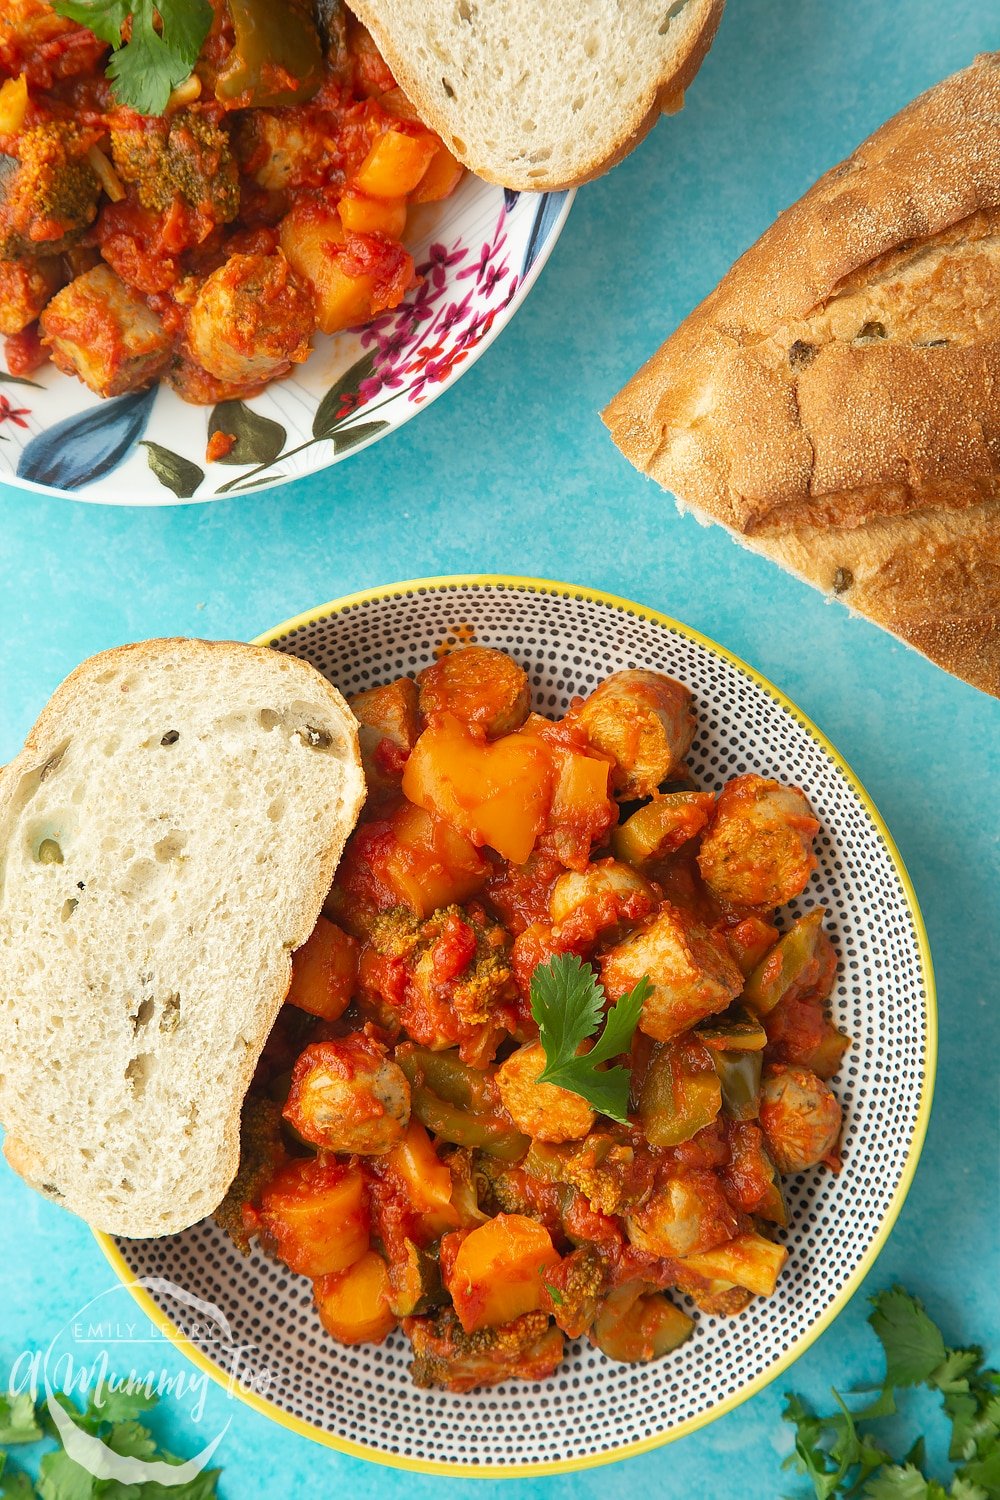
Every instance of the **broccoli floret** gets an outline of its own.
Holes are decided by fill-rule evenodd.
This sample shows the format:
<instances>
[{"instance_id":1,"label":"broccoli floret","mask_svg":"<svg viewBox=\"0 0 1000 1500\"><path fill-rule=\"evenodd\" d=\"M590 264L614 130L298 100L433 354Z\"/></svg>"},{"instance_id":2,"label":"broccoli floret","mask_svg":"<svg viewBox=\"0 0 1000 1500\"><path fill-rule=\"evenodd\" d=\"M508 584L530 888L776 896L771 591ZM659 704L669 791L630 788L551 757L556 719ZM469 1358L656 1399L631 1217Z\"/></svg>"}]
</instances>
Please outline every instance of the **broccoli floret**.
<instances>
[{"instance_id":1,"label":"broccoli floret","mask_svg":"<svg viewBox=\"0 0 1000 1500\"><path fill-rule=\"evenodd\" d=\"M224 1198L212 1216L243 1254L249 1254L250 1242L243 1216L244 1206L255 1202L286 1157L282 1133L282 1107L271 1099L251 1093L247 1095L242 1108L240 1138L240 1160L237 1172Z\"/></svg>"},{"instance_id":2,"label":"broccoli floret","mask_svg":"<svg viewBox=\"0 0 1000 1500\"><path fill-rule=\"evenodd\" d=\"M437 1387L456 1392L464 1392L483 1386L491 1386L511 1378L544 1379L554 1371L562 1355L562 1335L550 1325L548 1315L541 1312L527 1313L507 1324L466 1333L453 1309L447 1308L431 1316L410 1318L404 1322L404 1330L411 1339L414 1355L410 1369L414 1384L423 1388Z\"/></svg>"},{"instance_id":3,"label":"broccoli floret","mask_svg":"<svg viewBox=\"0 0 1000 1500\"><path fill-rule=\"evenodd\" d=\"M201 112L182 110L168 121L143 119L141 123L112 130L112 152L116 169L123 180L135 186L143 207L164 213L178 196L216 223L228 223L235 218L239 208L239 177L227 134Z\"/></svg>"},{"instance_id":4,"label":"broccoli floret","mask_svg":"<svg viewBox=\"0 0 1000 1500\"><path fill-rule=\"evenodd\" d=\"M101 188L99 181L86 158L86 148L76 127L67 121L48 121L25 131L18 139L18 159L6 158L0 176L0 259L17 259L29 254L57 254L68 248L95 221Z\"/></svg>"},{"instance_id":5,"label":"broccoli floret","mask_svg":"<svg viewBox=\"0 0 1000 1500\"><path fill-rule=\"evenodd\" d=\"M570 1337L579 1337L588 1329L593 1321L608 1283L608 1267L604 1258L594 1245L585 1245L576 1249L562 1259L558 1265L546 1271L543 1281L553 1305L552 1310L557 1325Z\"/></svg>"},{"instance_id":6,"label":"broccoli floret","mask_svg":"<svg viewBox=\"0 0 1000 1500\"><path fill-rule=\"evenodd\" d=\"M526 1170L546 1179L571 1185L586 1197L597 1212L611 1216L623 1213L649 1196L654 1182L655 1162L650 1153L626 1139L618 1139L609 1131L592 1131L584 1141L557 1145L534 1141L525 1164Z\"/></svg>"}]
</instances>

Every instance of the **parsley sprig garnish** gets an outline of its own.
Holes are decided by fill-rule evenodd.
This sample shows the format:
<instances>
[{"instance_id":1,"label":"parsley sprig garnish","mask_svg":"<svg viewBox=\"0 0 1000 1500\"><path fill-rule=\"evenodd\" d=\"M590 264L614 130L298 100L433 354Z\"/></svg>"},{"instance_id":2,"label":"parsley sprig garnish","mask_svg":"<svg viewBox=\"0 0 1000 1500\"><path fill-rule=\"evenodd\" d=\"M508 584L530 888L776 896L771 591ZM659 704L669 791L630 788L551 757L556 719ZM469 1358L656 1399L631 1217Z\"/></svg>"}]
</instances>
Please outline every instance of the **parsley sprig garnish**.
<instances>
[{"instance_id":1,"label":"parsley sprig garnish","mask_svg":"<svg viewBox=\"0 0 1000 1500\"><path fill-rule=\"evenodd\" d=\"M212 24L213 12L209 0L155 0L104 0L53 0L53 9L62 17L78 22L114 49L107 70L117 101L147 115L162 115L172 90L190 76ZM131 17L131 39L123 41L123 30Z\"/></svg>"},{"instance_id":2,"label":"parsley sprig garnish","mask_svg":"<svg viewBox=\"0 0 1000 1500\"><path fill-rule=\"evenodd\" d=\"M36 1482L24 1470L9 1465L7 1446L34 1444L52 1436L58 1441L58 1433L43 1403L35 1404L27 1393L0 1398L0 1495L6 1500L96 1500L100 1497L120 1496L135 1500L214 1500L220 1469L205 1470L186 1483L167 1488L154 1481L121 1484L114 1480L95 1478L71 1458L60 1444L41 1455ZM83 1411L62 1393L55 1397L80 1429L100 1437L108 1447L121 1456L179 1465L183 1461L159 1447L150 1429L137 1419L155 1405L158 1398L140 1386L134 1389L123 1386L114 1391L105 1387L91 1393Z\"/></svg>"},{"instance_id":3,"label":"parsley sprig garnish","mask_svg":"<svg viewBox=\"0 0 1000 1500\"><path fill-rule=\"evenodd\" d=\"M785 1463L811 1479L816 1500L835 1500L857 1495L862 1500L1000 1500L1000 1372L985 1368L983 1352L977 1347L948 1349L941 1333L918 1300L899 1286L872 1297L874 1310L869 1319L883 1347L887 1372L875 1398L853 1412L838 1392L832 1392L839 1410L827 1416L818 1416L798 1396L787 1396L783 1417L796 1428L795 1451ZM923 1385L940 1394L951 1425L950 1460L958 1466L948 1486L924 1474L924 1440L920 1437L902 1459L896 1459L871 1435L870 1424L897 1413L897 1391Z\"/></svg>"},{"instance_id":4,"label":"parsley sprig garnish","mask_svg":"<svg viewBox=\"0 0 1000 1500\"><path fill-rule=\"evenodd\" d=\"M561 954L536 967L532 975L530 993L532 1014L538 1026L547 1064L538 1081L552 1083L579 1095L599 1112L623 1124L627 1121L630 1073L620 1065L602 1070L597 1066L628 1052L644 1001L651 988L646 976L607 1011L604 1027L590 1051L577 1055L581 1043L595 1035L605 1014L606 996L592 969L574 954Z\"/></svg>"}]
</instances>

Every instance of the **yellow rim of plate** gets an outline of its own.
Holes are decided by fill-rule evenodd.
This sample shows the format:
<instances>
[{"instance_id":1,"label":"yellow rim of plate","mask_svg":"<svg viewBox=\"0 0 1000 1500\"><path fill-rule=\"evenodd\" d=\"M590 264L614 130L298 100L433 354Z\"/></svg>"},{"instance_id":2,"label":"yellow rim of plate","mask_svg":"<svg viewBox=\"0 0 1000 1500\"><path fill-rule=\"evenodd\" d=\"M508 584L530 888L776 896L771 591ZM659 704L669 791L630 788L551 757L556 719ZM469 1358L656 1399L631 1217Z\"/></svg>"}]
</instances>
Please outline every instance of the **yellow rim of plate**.
<instances>
[{"instance_id":1,"label":"yellow rim of plate","mask_svg":"<svg viewBox=\"0 0 1000 1500\"><path fill-rule=\"evenodd\" d=\"M461 574L417 579L355 592L300 614L254 638L253 644L263 645L357 605L375 602L410 591L442 592L477 586L501 586L520 591L588 600L658 624L710 650L745 674L785 709L830 756L864 806L888 849L906 896L920 956L927 999L927 1039L923 1088L906 1164L889 1209L865 1255L823 1316L769 1368L747 1385L704 1412L667 1431L588 1456L526 1464L478 1465L416 1459L388 1453L341 1437L288 1413L273 1401L237 1388L237 1397L249 1406L292 1432L344 1454L390 1467L429 1475L489 1479L541 1476L588 1469L646 1453L695 1431L738 1407L772 1382L813 1345L844 1308L876 1261L905 1201L919 1161L931 1111L937 1059L937 1004L929 943L917 896L903 861L879 811L852 768L828 738L783 692L739 657L700 632L659 611L605 591L545 579L497 574ZM143 1288L132 1285L133 1272L110 1236L94 1230L95 1238L110 1264L153 1325L198 1368L228 1390L230 1385L224 1372L186 1338Z\"/></svg>"}]
</instances>

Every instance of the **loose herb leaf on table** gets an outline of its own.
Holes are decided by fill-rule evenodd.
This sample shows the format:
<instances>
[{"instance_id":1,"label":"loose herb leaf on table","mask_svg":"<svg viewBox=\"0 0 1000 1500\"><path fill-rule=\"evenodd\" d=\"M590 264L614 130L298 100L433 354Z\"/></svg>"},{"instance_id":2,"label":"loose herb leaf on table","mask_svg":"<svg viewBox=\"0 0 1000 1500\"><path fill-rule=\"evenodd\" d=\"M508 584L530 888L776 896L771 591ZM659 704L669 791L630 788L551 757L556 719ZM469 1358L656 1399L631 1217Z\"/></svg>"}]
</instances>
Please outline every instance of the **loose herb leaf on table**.
<instances>
[{"instance_id":1,"label":"loose herb leaf on table","mask_svg":"<svg viewBox=\"0 0 1000 1500\"><path fill-rule=\"evenodd\" d=\"M606 997L591 967L574 954L560 954L535 968L531 981L531 1007L546 1057L546 1065L538 1081L552 1083L579 1095L598 1111L623 1124L627 1119L630 1072L620 1065L605 1070L598 1066L628 1051L650 985L646 976L605 1013ZM604 1016L606 1024L590 1050L577 1056L580 1045L594 1036Z\"/></svg>"},{"instance_id":2,"label":"loose herb leaf on table","mask_svg":"<svg viewBox=\"0 0 1000 1500\"><path fill-rule=\"evenodd\" d=\"M38 1478L35 1483L24 1470L12 1467L5 1447L0 1447L0 1500L215 1500L220 1469L206 1469L185 1483L167 1487L153 1480L124 1483L108 1478L98 1479L71 1458L61 1444L57 1428L43 1402L36 1405L27 1393L0 1399L0 1445L29 1445L53 1437L59 1446L49 1449L40 1457ZM124 1386L116 1390L105 1389L91 1393L83 1412L67 1396L57 1393L57 1401L82 1431L100 1438L111 1451L123 1457L177 1465L184 1462L159 1446L151 1430L137 1419L155 1405L158 1398L141 1387L134 1389Z\"/></svg>"},{"instance_id":3,"label":"loose herb leaf on table","mask_svg":"<svg viewBox=\"0 0 1000 1500\"><path fill-rule=\"evenodd\" d=\"M818 1415L796 1395L787 1396L783 1417L795 1427L795 1451L785 1463L810 1479L817 1500L857 1497L861 1500L1000 1500L1000 1372L985 1368L983 1351L975 1346L951 1349L920 1302L899 1286L874 1296L870 1323L881 1342L887 1368L876 1397L853 1411L835 1389L833 1395L839 1410L825 1416ZM921 1385L939 1393L952 1428L949 1457L958 1466L948 1485L925 1474L924 1440L919 1437L905 1457L893 1458L869 1432L870 1424L898 1412L896 1392Z\"/></svg>"}]
</instances>

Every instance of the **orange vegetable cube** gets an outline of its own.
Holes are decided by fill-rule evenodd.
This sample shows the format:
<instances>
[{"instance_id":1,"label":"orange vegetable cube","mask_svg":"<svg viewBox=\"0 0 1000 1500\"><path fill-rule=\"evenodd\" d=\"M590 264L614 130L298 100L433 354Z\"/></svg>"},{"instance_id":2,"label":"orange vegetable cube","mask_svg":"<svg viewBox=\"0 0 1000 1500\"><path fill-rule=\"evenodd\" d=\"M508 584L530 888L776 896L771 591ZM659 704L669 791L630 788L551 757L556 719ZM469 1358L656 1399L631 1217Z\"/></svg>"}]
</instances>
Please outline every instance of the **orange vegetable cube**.
<instances>
[{"instance_id":1,"label":"orange vegetable cube","mask_svg":"<svg viewBox=\"0 0 1000 1500\"><path fill-rule=\"evenodd\" d=\"M771 1296L775 1289L778 1275L789 1253L779 1244L773 1242L754 1232L749 1232L714 1248L682 1258L681 1264L709 1278L727 1281L761 1296Z\"/></svg>"},{"instance_id":2,"label":"orange vegetable cube","mask_svg":"<svg viewBox=\"0 0 1000 1500\"><path fill-rule=\"evenodd\" d=\"M340 200L339 215L345 229L352 232L369 233L377 232L398 240L403 234L406 222L407 206L404 198L373 198L353 188L348 188Z\"/></svg>"},{"instance_id":3,"label":"orange vegetable cube","mask_svg":"<svg viewBox=\"0 0 1000 1500\"><path fill-rule=\"evenodd\" d=\"M411 133L402 129L391 128L375 141L352 183L359 191L373 197L391 199L405 196L419 185L437 150L436 138L426 131Z\"/></svg>"},{"instance_id":4,"label":"orange vegetable cube","mask_svg":"<svg viewBox=\"0 0 1000 1500\"><path fill-rule=\"evenodd\" d=\"M484 1327L506 1324L527 1312L542 1310L550 1305L544 1282L545 1272L560 1261L547 1230L537 1221L521 1215L502 1213L468 1234L463 1241L445 1278L447 1287L464 1330L469 1333Z\"/></svg>"},{"instance_id":5,"label":"orange vegetable cube","mask_svg":"<svg viewBox=\"0 0 1000 1500\"><path fill-rule=\"evenodd\" d=\"M403 775L403 793L412 802L452 824L478 845L488 845L516 865L525 863L545 823L550 801L553 772L551 757L543 744L528 736L510 735L489 743L475 737L453 716L444 714L424 731L409 757Z\"/></svg>"},{"instance_id":6,"label":"orange vegetable cube","mask_svg":"<svg viewBox=\"0 0 1000 1500\"><path fill-rule=\"evenodd\" d=\"M261 1242L294 1272L315 1278L346 1269L368 1250L369 1231L363 1179L360 1170L311 1158L293 1160L275 1176L262 1194L259 1216Z\"/></svg>"},{"instance_id":7,"label":"orange vegetable cube","mask_svg":"<svg viewBox=\"0 0 1000 1500\"><path fill-rule=\"evenodd\" d=\"M293 956L291 985L285 1001L310 1014L329 1021L337 1020L348 1007L354 992L358 975L358 943L330 920L321 915L311 936Z\"/></svg>"},{"instance_id":8,"label":"orange vegetable cube","mask_svg":"<svg viewBox=\"0 0 1000 1500\"><path fill-rule=\"evenodd\" d=\"M412 1119L405 1137L386 1157L386 1164L403 1189L408 1203L418 1213L440 1223L439 1233L459 1226L459 1214L452 1204L453 1178L448 1166L440 1160L424 1126Z\"/></svg>"},{"instance_id":9,"label":"orange vegetable cube","mask_svg":"<svg viewBox=\"0 0 1000 1500\"><path fill-rule=\"evenodd\" d=\"M411 194L411 201L415 203L435 202L447 198L457 187L465 171L462 165L443 144L439 144L424 175Z\"/></svg>"},{"instance_id":10,"label":"orange vegetable cube","mask_svg":"<svg viewBox=\"0 0 1000 1500\"><path fill-rule=\"evenodd\" d=\"M22 74L15 78L8 78L0 87L0 135L13 135L20 131L24 124L29 98L26 75Z\"/></svg>"},{"instance_id":11,"label":"orange vegetable cube","mask_svg":"<svg viewBox=\"0 0 1000 1500\"><path fill-rule=\"evenodd\" d=\"M381 1343L396 1325L397 1320L389 1306L390 1287L388 1265L376 1251L369 1251L350 1267L338 1273L325 1276L313 1284L320 1318L327 1331L342 1344Z\"/></svg>"},{"instance_id":12,"label":"orange vegetable cube","mask_svg":"<svg viewBox=\"0 0 1000 1500\"><path fill-rule=\"evenodd\" d=\"M376 874L421 918L442 907L461 903L483 887L489 872L489 865L471 841L460 832L421 808L406 803L393 817L394 839L379 862Z\"/></svg>"}]
</instances>

